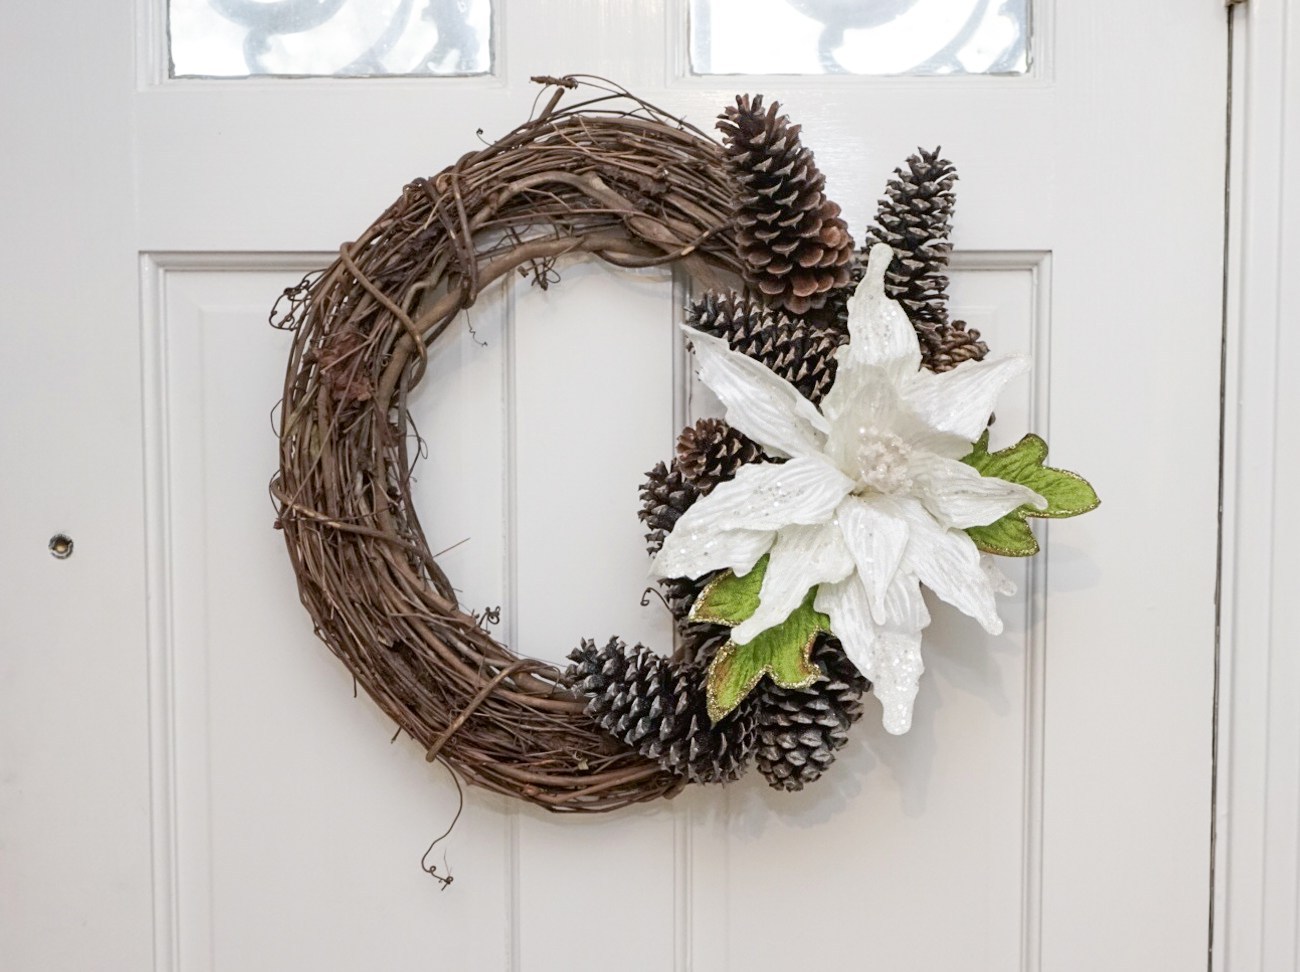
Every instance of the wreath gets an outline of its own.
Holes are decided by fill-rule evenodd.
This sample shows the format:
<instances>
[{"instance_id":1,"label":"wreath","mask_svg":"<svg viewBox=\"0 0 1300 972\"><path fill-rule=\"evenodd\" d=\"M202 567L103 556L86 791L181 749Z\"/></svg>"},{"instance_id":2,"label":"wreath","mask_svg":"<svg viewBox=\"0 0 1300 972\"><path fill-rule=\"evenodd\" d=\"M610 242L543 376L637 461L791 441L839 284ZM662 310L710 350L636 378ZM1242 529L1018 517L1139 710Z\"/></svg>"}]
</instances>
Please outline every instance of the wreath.
<instances>
[{"instance_id":1,"label":"wreath","mask_svg":"<svg viewBox=\"0 0 1300 972\"><path fill-rule=\"evenodd\" d=\"M1003 452L989 452L987 429L999 389L1028 366L1024 356L990 358L980 333L948 317L946 287L955 169L936 152L920 152L894 173L865 248L857 248L796 125L760 96L740 97L720 115L721 142L606 81L572 76L540 79L550 98L520 127L429 178L418 178L331 266L285 291L271 323L293 331L280 419L280 468L270 485L301 596L318 634L383 711L458 778L557 811L601 812L677 793L687 784L734 781L752 764L775 787L796 791L821 776L864 711L868 689L880 700L886 730L906 732L921 672L920 637L929 620L922 585L995 633L1002 628L992 598L1011 589L989 555L1026 556L1038 551L1027 517L1076 515L1097 505L1096 493L1078 476L1045 466L1046 444L1031 434ZM681 266L703 294L686 309L686 332L701 374L726 411L683 430L671 460L654 466L640 492L652 568L679 635L671 656L613 639L578 645L567 669L516 654L490 635L486 618L463 608L423 534L409 489L415 435L407 403L426 373L427 349L491 283L517 271L545 289L558 257L590 253L618 267ZM562 107L565 94L581 86L591 97Z\"/></svg>"}]
</instances>

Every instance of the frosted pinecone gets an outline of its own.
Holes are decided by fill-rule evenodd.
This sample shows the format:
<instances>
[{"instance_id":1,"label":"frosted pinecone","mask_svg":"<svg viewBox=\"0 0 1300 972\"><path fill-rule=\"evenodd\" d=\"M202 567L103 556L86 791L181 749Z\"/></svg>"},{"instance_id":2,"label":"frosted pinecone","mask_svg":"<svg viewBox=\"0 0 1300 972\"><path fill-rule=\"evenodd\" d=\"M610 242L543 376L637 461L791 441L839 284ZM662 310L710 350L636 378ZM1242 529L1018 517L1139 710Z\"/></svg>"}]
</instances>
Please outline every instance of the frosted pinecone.
<instances>
[{"instance_id":1,"label":"frosted pinecone","mask_svg":"<svg viewBox=\"0 0 1300 972\"><path fill-rule=\"evenodd\" d=\"M847 338L847 329L841 325L824 325L811 318L796 318L769 309L734 292L721 294L709 292L688 307L687 320L689 325L705 333L725 339L732 349L759 361L776 374L790 382L810 401L818 404L833 383L835 371L834 353Z\"/></svg>"},{"instance_id":2,"label":"frosted pinecone","mask_svg":"<svg viewBox=\"0 0 1300 972\"><path fill-rule=\"evenodd\" d=\"M586 640L569 655L572 663L567 673L571 684L589 698L585 712L611 734L668 770L693 782L706 783L729 782L744 774L756 743L755 706L744 704L714 726L708 718L705 685L707 662L673 662L638 644L630 649L616 637L601 648Z\"/></svg>"},{"instance_id":3,"label":"frosted pinecone","mask_svg":"<svg viewBox=\"0 0 1300 972\"><path fill-rule=\"evenodd\" d=\"M933 330L948 324L946 271L951 251L950 234L955 201L953 186L957 178L954 164L939 156L940 149L919 151L910 156L887 183L886 198L880 200L876 226L870 227L868 246L877 241L886 243L894 250L894 257L886 274L886 293L900 302L918 331Z\"/></svg>"},{"instance_id":4,"label":"frosted pinecone","mask_svg":"<svg viewBox=\"0 0 1300 972\"><path fill-rule=\"evenodd\" d=\"M642 508L637 515L649 529L646 538L648 551L653 555L662 547L664 537L671 531L680 517L700 495L700 491L674 467L670 468L662 461L647 473L647 477L640 490Z\"/></svg>"},{"instance_id":5,"label":"frosted pinecone","mask_svg":"<svg viewBox=\"0 0 1300 972\"><path fill-rule=\"evenodd\" d=\"M757 767L773 788L795 791L817 780L835 759L836 752L847 742L850 727L860 719L863 711L862 697L870 684L845 655L837 639L823 634L814 647L812 658L827 677L805 690L782 688L767 680L760 686L758 704L759 743L757 754Z\"/></svg>"}]
</instances>

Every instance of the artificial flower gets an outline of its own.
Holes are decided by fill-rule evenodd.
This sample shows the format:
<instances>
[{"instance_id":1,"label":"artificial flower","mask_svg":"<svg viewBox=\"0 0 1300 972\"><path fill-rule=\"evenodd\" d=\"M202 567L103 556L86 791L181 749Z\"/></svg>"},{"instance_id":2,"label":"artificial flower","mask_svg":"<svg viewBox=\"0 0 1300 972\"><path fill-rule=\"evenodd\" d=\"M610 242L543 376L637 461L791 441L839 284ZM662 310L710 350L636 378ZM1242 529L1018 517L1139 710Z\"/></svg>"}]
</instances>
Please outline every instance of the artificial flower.
<instances>
[{"instance_id":1,"label":"artificial flower","mask_svg":"<svg viewBox=\"0 0 1300 972\"><path fill-rule=\"evenodd\" d=\"M732 630L732 641L741 646L787 618L816 587L814 607L826 614L847 655L873 684L889 733L907 732L923 666L920 650L922 632L930 620L920 585L976 620L992 635L1002 631L993 596L1007 591L1008 581L986 562L965 529L989 524L1025 505L1043 509L1047 501L1027 487L985 475L961 461L987 425L996 398L1008 381L1028 370L1027 357L1012 354L969 363L942 374L922 370L919 340L902 307L884 293L884 276L893 254L886 244L871 249L864 279L849 303L849 342L838 350L835 382L818 408L761 363L729 349L725 341L688 328L702 381L719 397L731 425L758 443L773 460L751 463L685 511L652 563L656 577L697 577L723 569L746 575L764 555L770 555L755 612Z\"/></svg>"}]
</instances>

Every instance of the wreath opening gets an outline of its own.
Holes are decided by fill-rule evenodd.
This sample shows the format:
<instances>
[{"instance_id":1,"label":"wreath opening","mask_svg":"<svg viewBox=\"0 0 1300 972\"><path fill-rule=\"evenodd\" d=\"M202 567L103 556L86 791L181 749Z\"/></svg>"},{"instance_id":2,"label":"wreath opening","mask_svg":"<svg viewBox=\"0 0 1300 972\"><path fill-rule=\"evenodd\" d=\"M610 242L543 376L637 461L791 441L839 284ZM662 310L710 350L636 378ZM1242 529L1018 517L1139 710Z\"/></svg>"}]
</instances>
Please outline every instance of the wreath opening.
<instances>
[{"instance_id":1,"label":"wreath opening","mask_svg":"<svg viewBox=\"0 0 1300 972\"><path fill-rule=\"evenodd\" d=\"M845 740L873 683L890 731L905 731L920 672L920 619L903 617L921 582L963 610L979 595L978 616L1000 583L978 554L1027 555L1038 549L1024 517L1073 515L1097 504L1086 482L1042 465L1041 439L991 454L980 435L992 402L948 383L938 406L935 382L954 369L996 385L1006 367L990 359L979 334L947 318L945 270L955 174L935 152L913 156L890 184L870 251L858 251L797 128L759 97L738 99L721 117L722 142L600 78L538 78L550 96L519 128L428 178L418 179L326 269L288 290L271 314L272 324L294 331L281 409L279 471L270 486L303 602L320 637L376 703L434 759L468 782L559 812L601 812L678 793L689 782L727 782L754 763L773 786L796 790L820 776ZM618 640L580 645L567 669L518 655L490 635L484 617L464 609L426 540L410 494L414 429L407 402L425 376L427 350L490 284L516 272L546 288L555 259L586 254L620 267L680 266L705 293L687 312L688 333L704 378L726 406L726 419L705 419L684 431L672 461L655 466L642 490L641 519L680 642L671 658ZM864 534L844 524L873 512L885 517ZM867 419L855 411L876 386L881 403ZM562 97L582 85L592 96L564 107ZM844 446L841 430L854 422L862 440ZM782 515L754 512L755 496ZM917 432L913 411L931 424Z\"/></svg>"}]
</instances>

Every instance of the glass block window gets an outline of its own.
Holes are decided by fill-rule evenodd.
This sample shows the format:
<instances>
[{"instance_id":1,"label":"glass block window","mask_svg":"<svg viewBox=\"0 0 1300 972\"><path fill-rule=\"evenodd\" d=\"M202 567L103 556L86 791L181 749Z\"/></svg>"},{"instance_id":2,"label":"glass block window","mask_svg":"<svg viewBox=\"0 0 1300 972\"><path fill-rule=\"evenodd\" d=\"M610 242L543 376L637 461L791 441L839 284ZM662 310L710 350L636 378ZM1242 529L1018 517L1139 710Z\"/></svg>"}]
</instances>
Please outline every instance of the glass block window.
<instances>
[{"instance_id":1,"label":"glass block window","mask_svg":"<svg viewBox=\"0 0 1300 972\"><path fill-rule=\"evenodd\" d=\"M447 76L485 74L491 71L491 0L169 0L169 39L172 77L236 78L258 76Z\"/></svg>"},{"instance_id":2,"label":"glass block window","mask_svg":"<svg viewBox=\"0 0 1300 972\"><path fill-rule=\"evenodd\" d=\"M804 74L923 75L1025 74L1029 67L1030 0L689 0L691 70L696 74Z\"/></svg>"}]
</instances>

